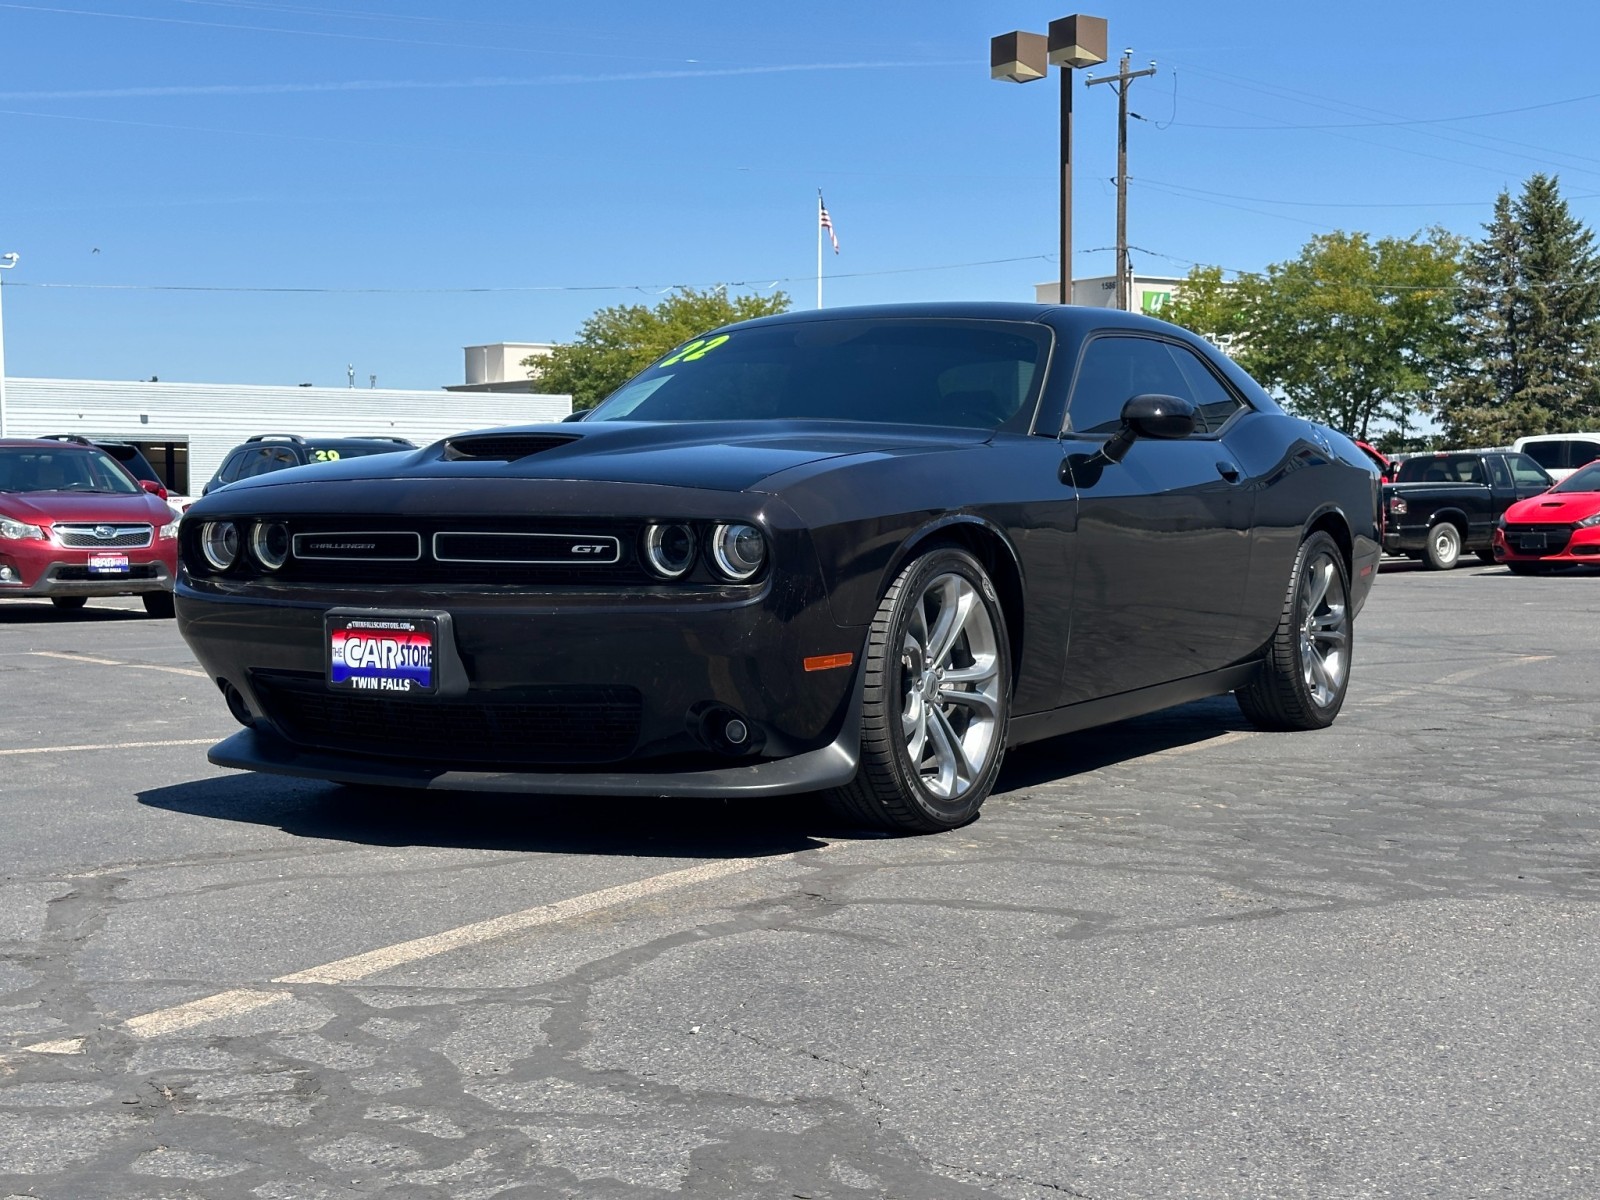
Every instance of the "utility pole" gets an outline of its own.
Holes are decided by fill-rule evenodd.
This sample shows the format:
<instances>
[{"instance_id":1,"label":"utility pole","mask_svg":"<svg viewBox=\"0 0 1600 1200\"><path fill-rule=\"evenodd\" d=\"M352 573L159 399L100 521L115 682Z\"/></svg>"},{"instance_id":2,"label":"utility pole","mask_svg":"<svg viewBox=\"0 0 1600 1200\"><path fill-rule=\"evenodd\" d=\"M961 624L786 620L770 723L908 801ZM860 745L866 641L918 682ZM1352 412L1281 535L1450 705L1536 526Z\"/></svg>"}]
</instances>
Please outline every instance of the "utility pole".
<instances>
[{"instance_id":1,"label":"utility pole","mask_svg":"<svg viewBox=\"0 0 1600 1200\"><path fill-rule=\"evenodd\" d=\"M1114 85L1119 97L1116 238L1116 278L1115 307L1128 312L1131 303L1126 222L1127 180L1126 159L1127 153L1128 91L1133 80L1156 73L1156 65L1153 59L1149 68L1135 72L1130 71L1132 50L1127 48L1121 58L1118 75L1099 79L1089 78L1085 86L1106 83Z\"/></svg>"},{"instance_id":2,"label":"utility pole","mask_svg":"<svg viewBox=\"0 0 1600 1200\"><path fill-rule=\"evenodd\" d=\"M4 357L4 338L3 313L0 313L0 438L6 435L5 372ZM19 257L16 253L7 253L0 257L0 269L10 269L15 267Z\"/></svg>"}]
</instances>

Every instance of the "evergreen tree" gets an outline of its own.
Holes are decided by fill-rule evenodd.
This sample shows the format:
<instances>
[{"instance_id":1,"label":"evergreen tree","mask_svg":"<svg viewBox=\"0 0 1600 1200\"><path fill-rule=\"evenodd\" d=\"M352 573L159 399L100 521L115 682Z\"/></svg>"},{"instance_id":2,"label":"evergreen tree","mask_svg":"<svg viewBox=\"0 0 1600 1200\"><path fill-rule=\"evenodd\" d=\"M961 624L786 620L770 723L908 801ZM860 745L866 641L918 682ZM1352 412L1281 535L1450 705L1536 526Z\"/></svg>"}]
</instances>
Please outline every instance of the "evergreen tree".
<instances>
[{"instance_id":1,"label":"evergreen tree","mask_svg":"<svg viewBox=\"0 0 1600 1200\"><path fill-rule=\"evenodd\" d=\"M1467 248L1455 310L1461 353L1440 405L1447 440L1453 444L1504 445L1523 435L1590 428L1600 414L1600 267L1591 230L1572 217L1553 177L1533 175L1516 201L1502 191L1482 238Z\"/></svg>"}]
</instances>

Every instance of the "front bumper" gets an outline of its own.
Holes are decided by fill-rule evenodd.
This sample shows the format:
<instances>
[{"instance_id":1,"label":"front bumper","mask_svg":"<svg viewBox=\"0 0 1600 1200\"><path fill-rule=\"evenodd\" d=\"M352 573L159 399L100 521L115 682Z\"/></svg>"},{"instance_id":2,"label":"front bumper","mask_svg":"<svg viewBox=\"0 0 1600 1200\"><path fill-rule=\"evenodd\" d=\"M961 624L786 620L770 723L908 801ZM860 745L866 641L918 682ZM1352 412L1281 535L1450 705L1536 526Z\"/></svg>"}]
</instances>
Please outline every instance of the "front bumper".
<instances>
[{"instance_id":1,"label":"front bumper","mask_svg":"<svg viewBox=\"0 0 1600 1200\"><path fill-rule=\"evenodd\" d=\"M84 597L136 595L162 591L171 592L174 588L172 567L163 561L130 562L128 574L89 574L85 558L77 561L47 561L41 568L38 564L20 562L17 556L0 555L0 598L77 596Z\"/></svg>"},{"instance_id":2,"label":"front bumper","mask_svg":"<svg viewBox=\"0 0 1600 1200\"><path fill-rule=\"evenodd\" d=\"M858 667L806 671L803 659L849 651L859 664L867 630L835 625L824 597L792 610L795 589L780 577L755 588L665 588L620 594L574 589L439 592L414 589L318 589L314 600L299 588L222 588L180 580L176 599L180 629L202 665L251 727L211 752L217 765L341 781L415 787L580 794L681 795L773 795L836 786L855 772L858 730L849 715ZM355 606L393 615L441 614L439 655L461 686L419 699L329 690L324 613ZM736 718L750 735L734 746L721 733Z\"/></svg>"},{"instance_id":3,"label":"front bumper","mask_svg":"<svg viewBox=\"0 0 1600 1200\"><path fill-rule=\"evenodd\" d=\"M1509 529L1496 529L1493 541L1493 553L1496 561L1505 563L1600 564L1600 527L1582 527L1554 530L1548 527L1525 531L1514 526ZM1521 549L1522 538L1525 532L1535 532L1545 538L1546 546L1542 549Z\"/></svg>"}]
</instances>

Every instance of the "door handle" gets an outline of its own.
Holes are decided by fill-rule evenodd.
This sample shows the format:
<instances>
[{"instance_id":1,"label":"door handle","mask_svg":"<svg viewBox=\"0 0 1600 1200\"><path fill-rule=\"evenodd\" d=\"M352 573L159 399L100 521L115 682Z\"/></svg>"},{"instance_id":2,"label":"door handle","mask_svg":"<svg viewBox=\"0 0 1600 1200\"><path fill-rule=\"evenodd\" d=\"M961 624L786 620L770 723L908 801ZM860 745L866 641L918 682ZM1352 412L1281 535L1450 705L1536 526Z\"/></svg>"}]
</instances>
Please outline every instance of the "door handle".
<instances>
[{"instance_id":1,"label":"door handle","mask_svg":"<svg viewBox=\"0 0 1600 1200\"><path fill-rule=\"evenodd\" d=\"M1224 460L1218 460L1215 465L1220 477L1231 483L1237 483L1241 474L1238 467L1230 461Z\"/></svg>"}]
</instances>

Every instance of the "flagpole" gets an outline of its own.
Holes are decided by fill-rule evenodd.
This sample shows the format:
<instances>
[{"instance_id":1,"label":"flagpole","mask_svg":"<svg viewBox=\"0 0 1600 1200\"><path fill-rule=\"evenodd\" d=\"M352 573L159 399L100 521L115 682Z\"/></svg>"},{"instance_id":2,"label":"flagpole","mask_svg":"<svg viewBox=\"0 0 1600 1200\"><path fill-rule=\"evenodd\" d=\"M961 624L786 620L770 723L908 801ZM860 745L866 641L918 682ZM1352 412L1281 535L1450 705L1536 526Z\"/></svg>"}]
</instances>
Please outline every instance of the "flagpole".
<instances>
[{"instance_id":1,"label":"flagpole","mask_svg":"<svg viewBox=\"0 0 1600 1200\"><path fill-rule=\"evenodd\" d=\"M819 189L819 204L817 224L817 300L816 307L820 310L823 306L823 285L822 281L823 263L823 232L821 218L823 210L823 200Z\"/></svg>"}]
</instances>

